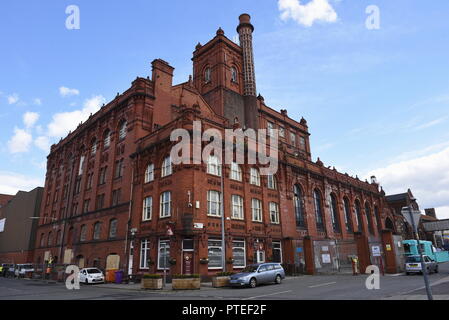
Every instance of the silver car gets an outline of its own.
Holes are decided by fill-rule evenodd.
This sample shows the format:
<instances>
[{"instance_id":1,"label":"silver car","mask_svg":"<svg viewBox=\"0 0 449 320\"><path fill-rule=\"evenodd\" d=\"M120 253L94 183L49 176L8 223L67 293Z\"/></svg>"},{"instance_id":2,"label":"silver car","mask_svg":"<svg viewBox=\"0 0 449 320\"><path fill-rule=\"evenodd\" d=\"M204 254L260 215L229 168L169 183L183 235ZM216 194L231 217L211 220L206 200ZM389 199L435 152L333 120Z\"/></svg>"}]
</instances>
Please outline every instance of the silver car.
<instances>
[{"instance_id":1,"label":"silver car","mask_svg":"<svg viewBox=\"0 0 449 320\"><path fill-rule=\"evenodd\" d=\"M269 283L273 283L280 284L283 279L285 279L285 272L283 268L280 263L263 263L261 264L254 264L248 266L239 273L231 276L230 279L230 285L233 286L239 286L237 287L248 286L254 289L258 284Z\"/></svg>"},{"instance_id":2,"label":"silver car","mask_svg":"<svg viewBox=\"0 0 449 320\"><path fill-rule=\"evenodd\" d=\"M406 274L408 275L412 273L422 273L421 258L419 255L413 255L411 256L407 256L406 259ZM428 275L429 274L433 272L438 273L438 263L434 260L432 260L429 256L425 255L423 256L424 260L424 263L427 270Z\"/></svg>"}]
</instances>

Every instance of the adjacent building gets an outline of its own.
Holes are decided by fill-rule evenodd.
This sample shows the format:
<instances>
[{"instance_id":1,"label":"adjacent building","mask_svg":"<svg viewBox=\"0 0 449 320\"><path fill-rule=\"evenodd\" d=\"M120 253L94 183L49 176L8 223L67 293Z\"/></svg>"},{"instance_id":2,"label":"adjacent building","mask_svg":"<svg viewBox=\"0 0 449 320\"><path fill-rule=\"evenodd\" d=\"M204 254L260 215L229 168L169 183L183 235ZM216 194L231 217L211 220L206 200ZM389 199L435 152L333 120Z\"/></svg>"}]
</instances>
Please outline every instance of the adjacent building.
<instances>
[{"instance_id":1,"label":"adjacent building","mask_svg":"<svg viewBox=\"0 0 449 320\"><path fill-rule=\"evenodd\" d=\"M40 216L40 206L43 192L43 188L39 187L29 192L20 191L14 196L8 196L9 200L1 209L1 223L3 227L0 230L0 263L13 263L17 264L34 262L35 234Z\"/></svg>"}]
</instances>

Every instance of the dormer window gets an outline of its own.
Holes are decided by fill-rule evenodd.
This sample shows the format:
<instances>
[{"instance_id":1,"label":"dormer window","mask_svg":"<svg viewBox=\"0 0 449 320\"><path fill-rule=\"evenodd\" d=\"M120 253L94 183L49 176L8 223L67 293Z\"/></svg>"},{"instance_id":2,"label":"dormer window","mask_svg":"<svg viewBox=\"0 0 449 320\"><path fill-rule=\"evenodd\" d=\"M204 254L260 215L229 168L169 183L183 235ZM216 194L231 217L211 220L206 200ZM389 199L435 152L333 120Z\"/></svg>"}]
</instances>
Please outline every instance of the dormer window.
<instances>
[{"instance_id":1,"label":"dormer window","mask_svg":"<svg viewBox=\"0 0 449 320\"><path fill-rule=\"evenodd\" d=\"M211 82L211 70L209 67L205 69L205 75L204 73L205 83L207 83Z\"/></svg>"},{"instance_id":2,"label":"dormer window","mask_svg":"<svg viewBox=\"0 0 449 320\"><path fill-rule=\"evenodd\" d=\"M237 82L237 71L235 67L232 67L231 70L231 81L233 82Z\"/></svg>"}]
</instances>

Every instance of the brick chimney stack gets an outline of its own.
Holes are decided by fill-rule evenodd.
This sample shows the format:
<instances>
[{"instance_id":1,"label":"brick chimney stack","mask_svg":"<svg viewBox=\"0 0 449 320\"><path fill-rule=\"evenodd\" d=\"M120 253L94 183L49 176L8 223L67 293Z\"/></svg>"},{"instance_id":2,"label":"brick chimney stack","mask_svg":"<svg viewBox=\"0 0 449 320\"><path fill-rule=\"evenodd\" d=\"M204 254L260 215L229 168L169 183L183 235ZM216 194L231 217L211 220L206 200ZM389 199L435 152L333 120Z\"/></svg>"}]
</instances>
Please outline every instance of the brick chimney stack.
<instances>
[{"instance_id":1,"label":"brick chimney stack","mask_svg":"<svg viewBox=\"0 0 449 320\"><path fill-rule=\"evenodd\" d=\"M256 96L256 88L255 75L254 62L252 40L252 34L254 30L253 26L250 22L250 15L246 14L241 14L239 18L240 23L237 28L237 31L239 35L240 46L241 46L243 50L244 70L244 96Z\"/></svg>"},{"instance_id":2,"label":"brick chimney stack","mask_svg":"<svg viewBox=\"0 0 449 320\"><path fill-rule=\"evenodd\" d=\"M243 53L243 65L244 87L245 120L245 127L247 128L258 129L258 109L256 89L255 73L252 40L252 35L254 28L250 21L250 14L241 14L239 17L239 24L237 28L240 43Z\"/></svg>"}]
</instances>

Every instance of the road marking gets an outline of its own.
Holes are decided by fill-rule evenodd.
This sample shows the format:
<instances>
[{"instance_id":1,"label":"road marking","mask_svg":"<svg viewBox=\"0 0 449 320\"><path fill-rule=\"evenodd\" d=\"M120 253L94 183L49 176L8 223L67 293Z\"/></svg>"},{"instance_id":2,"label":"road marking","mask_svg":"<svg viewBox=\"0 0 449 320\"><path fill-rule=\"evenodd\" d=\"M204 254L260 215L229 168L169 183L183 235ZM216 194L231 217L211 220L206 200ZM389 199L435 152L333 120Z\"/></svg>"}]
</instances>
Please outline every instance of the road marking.
<instances>
[{"instance_id":1,"label":"road marking","mask_svg":"<svg viewBox=\"0 0 449 320\"><path fill-rule=\"evenodd\" d=\"M249 300L262 297L277 295L279 294L292 292L292 290L288 290L288 291L279 292L270 294L263 295L251 297L242 299L243 300Z\"/></svg>"},{"instance_id":2,"label":"road marking","mask_svg":"<svg viewBox=\"0 0 449 320\"><path fill-rule=\"evenodd\" d=\"M330 282L328 283L319 284L317 285L309 286L309 288L315 288L329 285L336 284L336 282Z\"/></svg>"}]
</instances>

